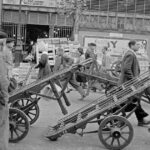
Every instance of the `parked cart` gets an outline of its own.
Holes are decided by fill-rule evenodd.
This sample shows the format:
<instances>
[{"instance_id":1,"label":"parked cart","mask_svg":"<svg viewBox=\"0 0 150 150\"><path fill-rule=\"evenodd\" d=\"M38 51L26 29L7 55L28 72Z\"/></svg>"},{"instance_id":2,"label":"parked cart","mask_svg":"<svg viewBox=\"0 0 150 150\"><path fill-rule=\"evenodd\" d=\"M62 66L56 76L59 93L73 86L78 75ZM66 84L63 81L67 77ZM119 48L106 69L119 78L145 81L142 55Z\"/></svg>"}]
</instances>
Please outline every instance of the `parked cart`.
<instances>
[{"instance_id":1,"label":"parked cart","mask_svg":"<svg viewBox=\"0 0 150 150\"><path fill-rule=\"evenodd\" d=\"M65 91L66 88L68 83L71 78L73 73L81 66L83 65L84 66L89 64L93 62L90 58L89 60L84 61L79 64L74 65L61 71L56 72L53 74L43 79L39 80L27 85L23 86L16 90L11 93L10 94L9 100L10 106L10 142L17 142L24 138L27 134L29 129L29 123L32 124L38 119L39 115L39 109L38 102L40 99L40 97L45 97L53 100L57 100L62 112L64 115L68 113L67 110L61 100L64 99L67 106L71 105L64 91ZM54 96L47 96L43 94L40 94L40 91L49 84L54 94ZM67 79L65 82L64 86L62 87L60 81L59 83L59 79L61 79L65 76L66 77L67 75ZM62 88L61 93L57 91L56 85L60 86Z\"/></svg>"},{"instance_id":2,"label":"parked cart","mask_svg":"<svg viewBox=\"0 0 150 150\"><path fill-rule=\"evenodd\" d=\"M126 107L130 104L133 103L132 97L136 96L137 94L141 93L150 86L150 72L146 72L138 77L139 78L135 78L132 80L127 82L121 86L117 87L115 92L107 95L107 97L105 94L91 103L82 108L67 116L58 121L58 123L54 126L52 126L48 127L48 129L46 137L50 139L51 141L55 141L56 140L63 135L69 133L74 134L76 133L82 136L85 134L92 133L98 133L99 138L102 143L106 148L115 150L119 150L124 148L130 144L132 140L134 134L133 133L133 128L129 121L126 119L135 111L137 104L135 103L134 102L135 106L129 113L124 116L125 117L118 115L125 111ZM89 123L98 123L100 122L98 130L94 131L84 132L84 130ZM103 116L103 119L97 119L99 115ZM81 129L81 132L78 132L78 129ZM117 107L116 111L113 110Z\"/></svg>"}]
</instances>

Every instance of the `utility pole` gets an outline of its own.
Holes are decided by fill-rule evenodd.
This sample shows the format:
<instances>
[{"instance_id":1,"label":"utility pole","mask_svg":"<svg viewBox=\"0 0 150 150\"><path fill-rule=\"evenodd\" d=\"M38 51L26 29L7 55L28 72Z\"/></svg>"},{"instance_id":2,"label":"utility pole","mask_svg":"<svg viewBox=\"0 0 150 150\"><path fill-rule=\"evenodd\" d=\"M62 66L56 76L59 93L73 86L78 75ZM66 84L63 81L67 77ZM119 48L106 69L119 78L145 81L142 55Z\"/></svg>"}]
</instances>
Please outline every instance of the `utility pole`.
<instances>
[{"instance_id":1,"label":"utility pole","mask_svg":"<svg viewBox=\"0 0 150 150\"><path fill-rule=\"evenodd\" d=\"M18 66L22 60L23 56L22 58L23 52L22 42L21 33L21 14L22 4L22 0L20 0L19 3L19 16L18 20L17 33L17 41L15 51L15 59L16 57L15 62L16 66Z\"/></svg>"},{"instance_id":2,"label":"utility pole","mask_svg":"<svg viewBox=\"0 0 150 150\"><path fill-rule=\"evenodd\" d=\"M22 0L20 0L19 3L19 16L18 20L17 33L17 43L16 50L22 50L22 46L21 35L21 14L22 4Z\"/></svg>"}]
</instances>

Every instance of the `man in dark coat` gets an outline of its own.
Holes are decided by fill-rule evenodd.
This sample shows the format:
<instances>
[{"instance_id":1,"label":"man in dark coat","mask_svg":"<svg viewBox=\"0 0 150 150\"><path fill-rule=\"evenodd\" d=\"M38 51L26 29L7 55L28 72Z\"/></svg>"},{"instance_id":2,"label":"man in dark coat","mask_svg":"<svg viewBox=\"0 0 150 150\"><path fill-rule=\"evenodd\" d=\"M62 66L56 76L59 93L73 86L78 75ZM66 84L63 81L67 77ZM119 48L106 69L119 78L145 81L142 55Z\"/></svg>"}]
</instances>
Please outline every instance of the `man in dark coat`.
<instances>
[{"instance_id":1,"label":"man in dark coat","mask_svg":"<svg viewBox=\"0 0 150 150\"><path fill-rule=\"evenodd\" d=\"M40 59L39 64L34 68L39 68L38 77L38 79L41 79L51 74L52 74L52 72L50 68L50 66L48 62L48 53L47 52L43 52Z\"/></svg>"},{"instance_id":2,"label":"man in dark coat","mask_svg":"<svg viewBox=\"0 0 150 150\"><path fill-rule=\"evenodd\" d=\"M124 56L123 59L121 67L121 74L119 82L119 85L123 84L123 83L132 79L135 77L137 77L140 73L140 69L138 60L136 55L136 51L138 51L138 49L139 49L137 44L136 41L130 41L128 44L128 45L130 49L130 50L127 51ZM137 99L139 105L138 106L136 110L135 109L135 114L137 118L138 122L138 125L141 126L150 124L150 120L148 120L145 118L149 115L142 109L139 99Z\"/></svg>"},{"instance_id":3,"label":"man in dark coat","mask_svg":"<svg viewBox=\"0 0 150 150\"><path fill-rule=\"evenodd\" d=\"M69 56L64 54L64 50L62 48L58 48L57 53L57 55L55 59L54 71L56 71L64 69L70 66L74 63L74 60L70 57ZM75 75L73 74L69 82L80 94L81 96L80 100L83 100L86 96L85 92L84 91L80 85L79 86L75 78ZM67 78L63 79L64 81L61 80L62 85L63 84L66 82L64 82L66 79Z\"/></svg>"}]
</instances>

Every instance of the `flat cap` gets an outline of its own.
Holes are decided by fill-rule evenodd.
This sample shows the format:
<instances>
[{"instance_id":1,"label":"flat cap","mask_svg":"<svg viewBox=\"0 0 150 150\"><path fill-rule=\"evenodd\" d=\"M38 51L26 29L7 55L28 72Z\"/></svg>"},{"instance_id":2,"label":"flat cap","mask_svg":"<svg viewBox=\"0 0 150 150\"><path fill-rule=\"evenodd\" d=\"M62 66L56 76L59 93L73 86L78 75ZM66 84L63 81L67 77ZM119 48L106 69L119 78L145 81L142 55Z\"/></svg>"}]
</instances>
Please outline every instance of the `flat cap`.
<instances>
[{"instance_id":1,"label":"flat cap","mask_svg":"<svg viewBox=\"0 0 150 150\"><path fill-rule=\"evenodd\" d=\"M16 40L12 38L7 38L6 43L10 43Z\"/></svg>"},{"instance_id":2,"label":"flat cap","mask_svg":"<svg viewBox=\"0 0 150 150\"><path fill-rule=\"evenodd\" d=\"M90 43L87 45L92 46L96 46L96 44L94 43Z\"/></svg>"},{"instance_id":3,"label":"flat cap","mask_svg":"<svg viewBox=\"0 0 150 150\"><path fill-rule=\"evenodd\" d=\"M7 34L0 29L0 39L3 39L8 37Z\"/></svg>"}]
</instances>

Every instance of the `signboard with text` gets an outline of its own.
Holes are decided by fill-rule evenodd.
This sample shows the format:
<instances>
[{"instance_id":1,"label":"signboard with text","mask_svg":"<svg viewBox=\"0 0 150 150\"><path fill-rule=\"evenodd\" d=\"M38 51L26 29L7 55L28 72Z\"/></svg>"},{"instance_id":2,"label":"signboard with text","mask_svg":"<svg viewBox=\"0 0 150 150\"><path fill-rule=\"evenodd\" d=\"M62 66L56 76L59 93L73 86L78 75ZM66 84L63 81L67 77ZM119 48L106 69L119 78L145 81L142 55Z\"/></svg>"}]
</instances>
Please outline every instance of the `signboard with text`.
<instances>
[{"instance_id":1,"label":"signboard with text","mask_svg":"<svg viewBox=\"0 0 150 150\"><path fill-rule=\"evenodd\" d=\"M23 5L36 6L51 7L56 7L58 3L59 0L21 0L21 3ZM3 0L3 4L6 4L19 5L20 1L20 0Z\"/></svg>"},{"instance_id":2,"label":"signboard with text","mask_svg":"<svg viewBox=\"0 0 150 150\"><path fill-rule=\"evenodd\" d=\"M88 43L92 43L91 42L96 44L96 52L98 56L98 59L101 61L103 54L102 55L102 50L104 46L108 47L108 50L111 57L112 63L118 60L118 59L122 59L123 56L126 51L129 50L128 44L130 40L130 39L111 37L110 38L104 37L85 37L84 42L84 46L87 50L88 44ZM141 70L145 70L147 69L149 65L147 52L146 47L147 49L147 41L144 39L137 39L136 41L138 42L139 50L137 54L137 56L140 62Z\"/></svg>"}]
</instances>

